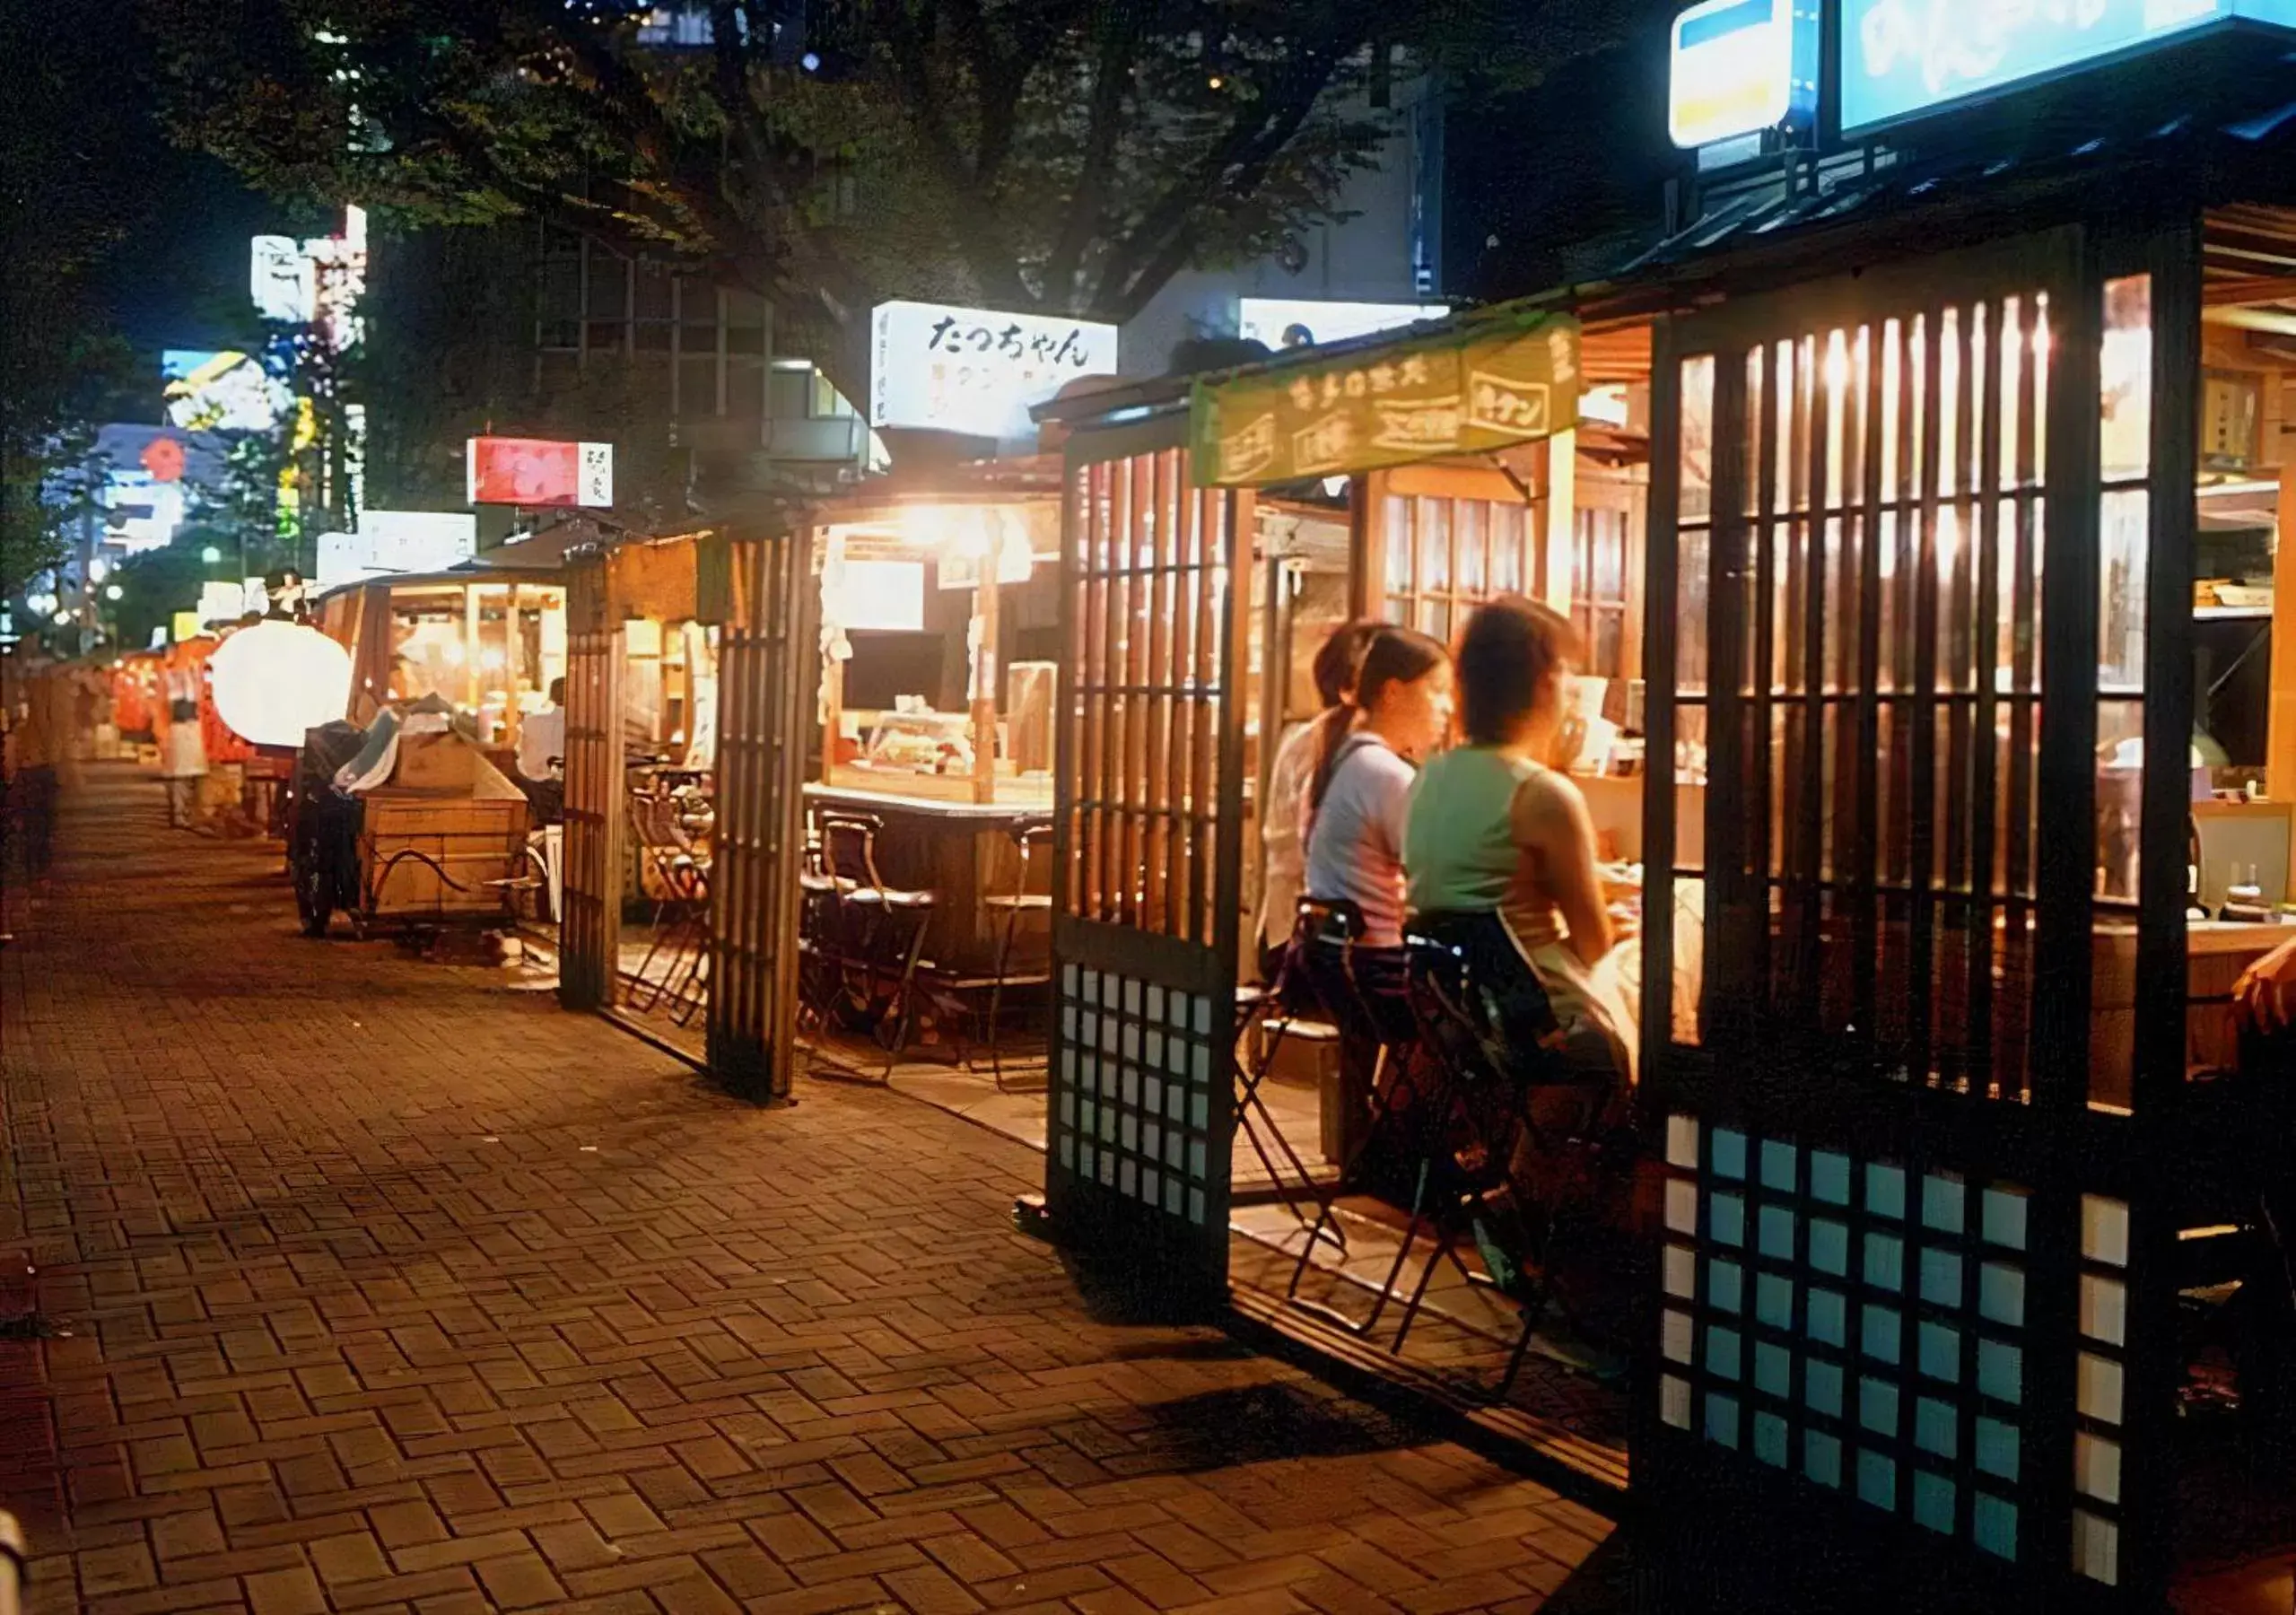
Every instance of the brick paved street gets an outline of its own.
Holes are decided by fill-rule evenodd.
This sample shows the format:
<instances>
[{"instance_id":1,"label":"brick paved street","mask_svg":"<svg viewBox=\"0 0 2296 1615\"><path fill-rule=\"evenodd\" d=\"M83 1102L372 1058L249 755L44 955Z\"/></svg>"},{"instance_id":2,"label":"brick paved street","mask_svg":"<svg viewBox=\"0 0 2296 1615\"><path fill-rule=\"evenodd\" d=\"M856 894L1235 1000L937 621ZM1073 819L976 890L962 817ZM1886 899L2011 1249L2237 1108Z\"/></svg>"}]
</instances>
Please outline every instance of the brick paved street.
<instances>
[{"instance_id":1,"label":"brick paved street","mask_svg":"<svg viewBox=\"0 0 2296 1615\"><path fill-rule=\"evenodd\" d=\"M882 1092L812 1086L797 1109L770 1113L729 1101L638 1043L496 973L416 962L388 944L302 941L272 853L165 831L158 785L109 765L67 806L57 876L43 896L10 901L18 941L0 953L7 1179L0 1199L0 1313L36 1303L52 1335L0 1362L0 1493L35 1535L34 1611L567 1609L816 1611L1531 1611L1567 1581L1609 1528L1589 1511L1204 1330L1129 1327L1089 1316L1052 1251L1011 1230L1008 1207L1038 1175L1029 1152L920 1104Z\"/></svg>"}]
</instances>

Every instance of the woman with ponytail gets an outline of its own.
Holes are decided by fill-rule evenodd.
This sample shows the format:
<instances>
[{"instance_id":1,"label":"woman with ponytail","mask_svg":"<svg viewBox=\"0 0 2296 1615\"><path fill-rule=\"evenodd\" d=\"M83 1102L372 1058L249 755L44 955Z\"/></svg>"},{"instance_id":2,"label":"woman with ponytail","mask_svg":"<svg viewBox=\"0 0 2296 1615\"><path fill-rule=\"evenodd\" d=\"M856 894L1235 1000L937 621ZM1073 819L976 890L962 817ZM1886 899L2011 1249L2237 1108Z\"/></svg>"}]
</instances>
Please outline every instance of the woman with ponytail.
<instances>
[{"instance_id":1,"label":"woman with ponytail","mask_svg":"<svg viewBox=\"0 0 2296 1615\"><path fill-rule=\"evenodd\" d=\"M1383 624L1356 620L1333 630L1318 650L1311 668L1323 708L1318 719L1296 725L1285 737L1271 764L1267 799L1262 805L1261 830L1263 850L1261 902L1256 927L1262 981L1275 982L1294 932L1305 871L1302 825L1307 790L1321 760L1324 722L1334 711L1350 716L1366 652Z\"/></svg>"},{"instance_id":2,"label":"woman with ponytail","mask_svg":"<svg viewBox=\"0 0 2296 1615\"><path fill-rule=\"evenodd\" d=\"M1326 935L1309 938L1303 963L1315 993L1341 1030L1342 1089L1352 1112L1366 1116L1381 1045L1411 1035L1402 935L1406 886L1402 855L1406 820L1417 765L1444 746L1450 731L1453 702L1451 658L1439 642L1412 630L1390 627L1380 630L1365 656L1354 702L1327 716L1321 728L1318 763L1305 802L1306 892L1310 899L1352 904L1362 918L1362 934L1351 944Z\"/></svg>"}]
</instances>

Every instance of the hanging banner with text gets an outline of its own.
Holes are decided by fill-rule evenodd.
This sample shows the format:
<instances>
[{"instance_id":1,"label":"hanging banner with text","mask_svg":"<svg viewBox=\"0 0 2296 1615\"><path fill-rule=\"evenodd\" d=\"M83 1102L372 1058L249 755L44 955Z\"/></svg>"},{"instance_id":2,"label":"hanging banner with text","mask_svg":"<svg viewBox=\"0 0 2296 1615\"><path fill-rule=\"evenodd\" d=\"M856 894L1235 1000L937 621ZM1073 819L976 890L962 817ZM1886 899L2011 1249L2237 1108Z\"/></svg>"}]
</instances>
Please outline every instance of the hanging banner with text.
<instances>
[{"instance_id":1,"label":"hanging banner with text","mask_svg":"<svg viewBox=\"0 0 2296 1615\"><path fill-rule=\"evenodd\" d=\"M1580 388L1580 328L1575 318L1549 314L1529 324L1451 333L1420 342L1368 348L1317 364L1198 383L1192 399L1191 443L1194 480L1200 485L1251 486L1362 471L1537 441L1576 424Z\"/></svg>"}]
</instances>

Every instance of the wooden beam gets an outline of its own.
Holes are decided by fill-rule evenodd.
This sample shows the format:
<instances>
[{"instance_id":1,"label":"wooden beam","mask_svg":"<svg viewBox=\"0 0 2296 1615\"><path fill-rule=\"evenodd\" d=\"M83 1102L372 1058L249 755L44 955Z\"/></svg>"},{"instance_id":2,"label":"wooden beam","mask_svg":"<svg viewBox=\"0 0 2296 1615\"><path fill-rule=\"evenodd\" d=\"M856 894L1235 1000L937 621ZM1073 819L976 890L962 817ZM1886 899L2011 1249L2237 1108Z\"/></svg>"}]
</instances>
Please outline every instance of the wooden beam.
<instances>
[{"instance_id":1,"label":"wooden beam","mask_svg":"<svg viewBox=\"0 0 2296 1615\"><path fill-rule=\"evenodd\" d=\"M2204 284L2202 298L2204 306L2213 308L2231 305L2296 301L2296 275L2246 276L2212 280Z\"/></svg>"},{"instance_id":2,"label":"wooden beam","mask_svg":"<svg viewBox=\"0 0 2296 1615\"><path fill-rule=\"evenodd\" d=\"M978 625L978 642L971 658L971 726L973 748L973 797L975 803L989 804L995 800L998 683L1000 677L998 645L1000 629L1000 546L993 543L980 562L980 580L975 589L974 619Z\"/></svg>"},{"instance_id":3,"label":"wooden beam","mask_svg":"<svg viewBox=\"0 0 2296 1615\"><path fill-rule=\"evenodd\" d=\"M476 585L465 585L464 589L464 657L467 706L475 718L481 708L481 635L482 623L478 590Z\"/></svg>"},{"instance_id":4,"label":"wooden beam","mask_svg":"<svg viewBox=\"0 0 2296 1615\"><path fill-rule=\"evenodd\" d=\"M2275 555L2270 694L2268 702L2266 793L2274 801L2296 802L2296 554ZM2286 548L2292 537L2296 535L2296 466L2280 467L2276 550Z\"/></svg>"}]
</instances>

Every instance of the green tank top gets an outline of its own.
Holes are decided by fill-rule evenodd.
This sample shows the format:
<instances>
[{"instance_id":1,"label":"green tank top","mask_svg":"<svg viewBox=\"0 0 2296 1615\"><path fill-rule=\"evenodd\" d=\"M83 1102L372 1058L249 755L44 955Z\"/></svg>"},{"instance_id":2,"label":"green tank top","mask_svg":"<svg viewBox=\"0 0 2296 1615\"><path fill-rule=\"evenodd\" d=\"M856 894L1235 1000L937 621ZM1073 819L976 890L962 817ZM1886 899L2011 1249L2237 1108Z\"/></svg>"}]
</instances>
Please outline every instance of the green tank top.
<instances>
[{"instance_id":1,"label":"green tank top","mask_svg":"<svg viewBox=\"0 0 2296 1615\"><path fill-rule=\"evenodd\" d=\"M1503 912L1526 947L1554 939L1558 927L1551 902L1535 885L1513 834L1513 803L1519 786L1540 772L1540 765L1487 746L1461 746L1433 758L1423 766L1413 787L1403 845L1410 906L1414 912L1450 910Z\"/></svg>"}]
</instances>

